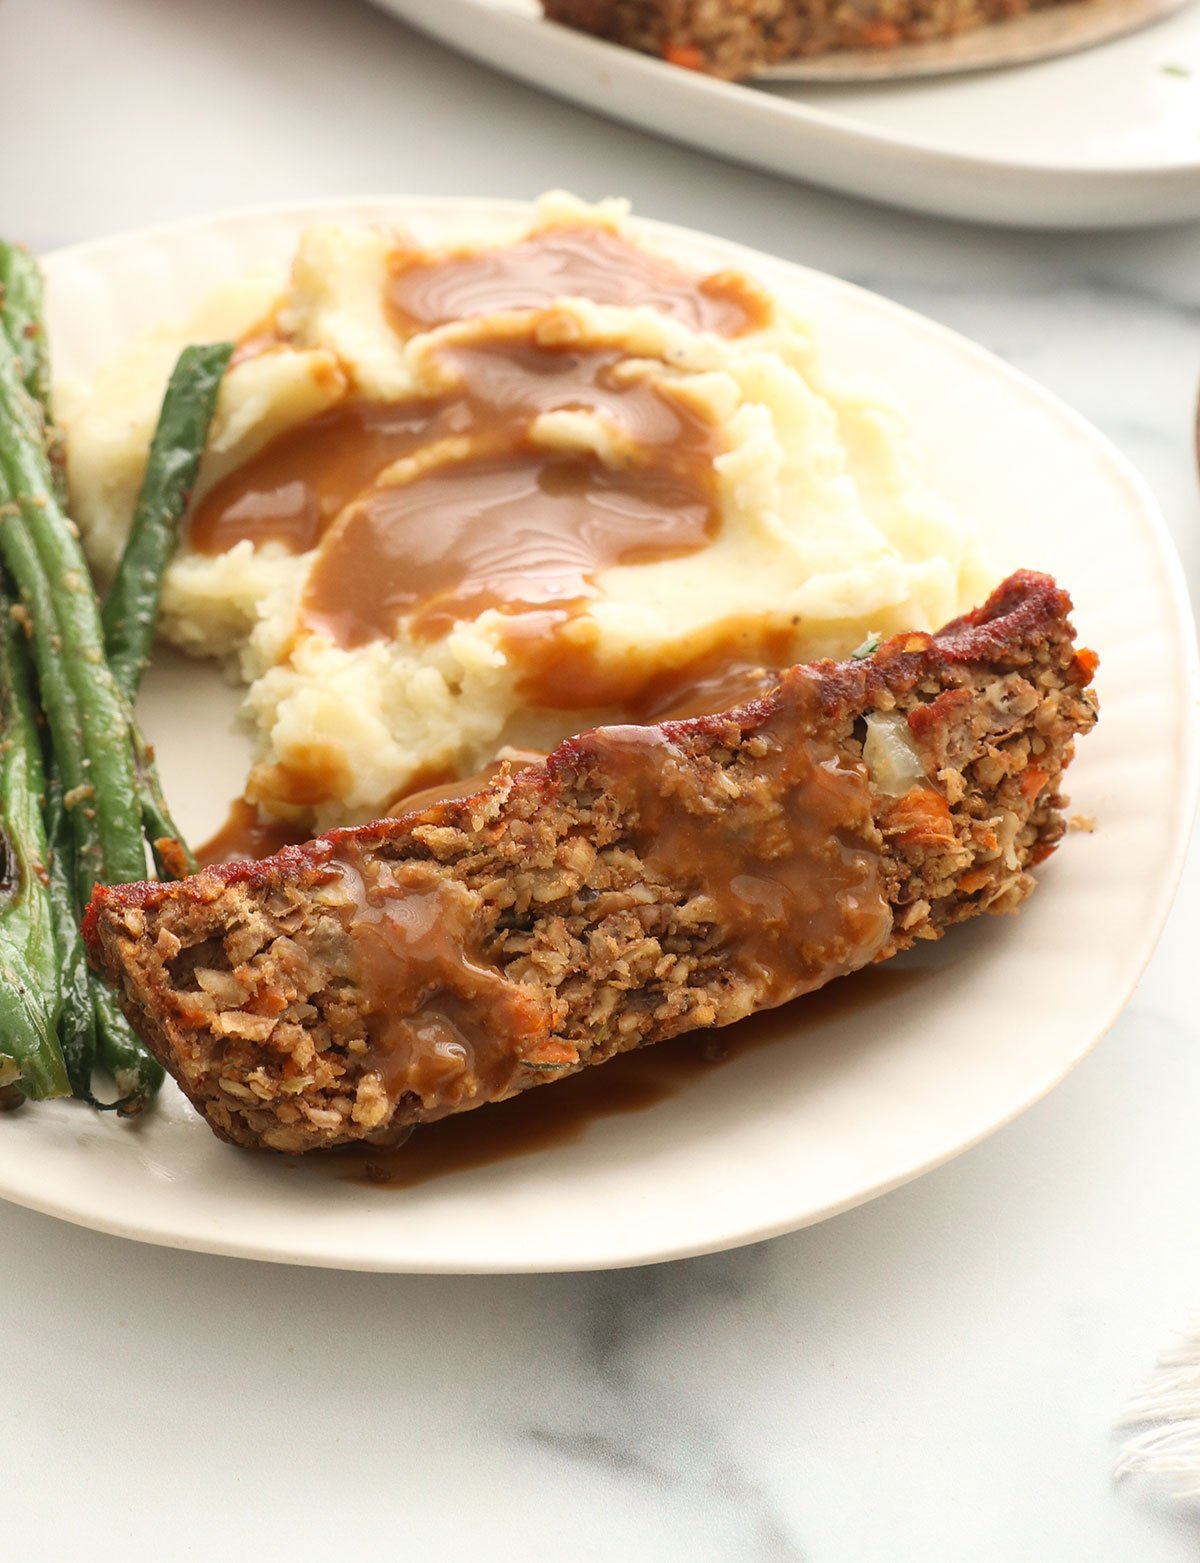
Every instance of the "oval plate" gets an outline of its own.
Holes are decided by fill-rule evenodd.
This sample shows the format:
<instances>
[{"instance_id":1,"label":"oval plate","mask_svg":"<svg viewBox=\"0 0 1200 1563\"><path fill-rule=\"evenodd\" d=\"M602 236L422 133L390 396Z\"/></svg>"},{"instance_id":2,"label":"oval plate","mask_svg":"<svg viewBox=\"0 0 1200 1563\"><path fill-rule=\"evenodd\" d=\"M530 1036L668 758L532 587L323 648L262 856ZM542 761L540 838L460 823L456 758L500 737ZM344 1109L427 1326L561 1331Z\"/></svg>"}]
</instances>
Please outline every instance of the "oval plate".
<instances>
[{"instance_id":1,"label":"oval plate","mask_svg":"<svg viewBox=\"0 0 1200 1563\"><path fill-rule=\"evenodd\" d=\"M216 1140L169 1084L154 1112L128 1126L69 1102L29 1108L0 1121L0 1196L108 1232L176 1247L287 1262L370 1270L444 1272L547 1271L629 1265L723 1249L797 1228L869 1199L958 1154L1038 1100L1078 1062L1121 1011L1148 958L1171 902L1197 789L1195 638L1179 567L1160 514L1143 481L1096 431L1017 372L946 330L849 284L696 233L643 222L646 239L696 268L744 267L813 319L830 365L868 373L899 391L936 480L979 524L1003 567L1021 563L1055 572L1075 595L1080 634L1101 651L1102 719L1072 771L1073 807L1099 819L1095 835L1074 834L1041 873L1042 886L1016 919L988 919L957 931L928 953L932 974L874 1004L803 1025L792 1040L738 1055L649 1111L595 1121L579 1141L398 1191L358 1186L305 1161L239 1153ZM138 331L193 304L216 280L267 264L283 267L300 226L316 218L399 220L422 238L510 232L528 213L513 203L413 199L259 211L101 241L48 256L51 333L61 373L86 374ZM196 838L214 828L244 774L247 748L231 727L235 698L212 666L163 657L147 690L142 711L182 826Z\"/></svg>"},{"instance_id":2,"label":"oval plate","mask_svg":"<svg viewBox=\"0 0 1200 1563\"><path fill-rule=\"evenodd\" d=\"M377 4L471 57L560 97L724 158L891 205L967 220L1050 228L1104 228L1200 218L1200 7L1193 5L1134 35L1014 71L978 71L926 81L729 83L687 70L542 20L537 0L374 0Z\"/></svg>"}]
</instances>

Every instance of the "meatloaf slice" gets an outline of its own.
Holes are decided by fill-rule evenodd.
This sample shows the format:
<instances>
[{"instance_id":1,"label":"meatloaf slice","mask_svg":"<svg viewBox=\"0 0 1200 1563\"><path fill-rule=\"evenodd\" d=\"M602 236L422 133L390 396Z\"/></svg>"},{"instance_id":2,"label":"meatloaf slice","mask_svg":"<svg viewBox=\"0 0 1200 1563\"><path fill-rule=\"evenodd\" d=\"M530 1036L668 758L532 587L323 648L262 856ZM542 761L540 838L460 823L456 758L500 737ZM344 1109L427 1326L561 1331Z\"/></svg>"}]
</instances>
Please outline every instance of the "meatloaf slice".
<instances>
[{"instance_id":1,"label":"meatloaf slice","mask_svg":"<svg viewBox=\"0 0 1200 1563\"><path fill-rule=\"evenodd\" d=\"M785 60L816 56L842 49L886 49L898 44L944 38L1054 4L1064 0L542 0L546 18L685 67L728 79L741 79Z\"/></svg>"},{"instance_id":2,"label":"meatloaf slice","mask_svg":"<svg viewBox=\"0 0 1200 1563\"><path fill-rule=\"evenodd\" d=\"M1073 647L1068 598L1049 578L1022 572L1005 581L985 606L936 634L900 634L864 658L797 667L775 677L765 695L733 711L655 726L599 728L563 743L544 763L504 775L477 794L287 849L259 863L221 865L177 884L151 883L98 889L85 922L92 957L114 979L131 1022L218 1134L241 1145L293 1152L397 1135L404 1127L501 1099L683 1030L724 1025L905 948L979 912L1012 912L1034 886L1028 870L1052 851L1063 832L1060 775L1096 714L1088 686L1097 659Z\"/></svg>"}]
</instances>

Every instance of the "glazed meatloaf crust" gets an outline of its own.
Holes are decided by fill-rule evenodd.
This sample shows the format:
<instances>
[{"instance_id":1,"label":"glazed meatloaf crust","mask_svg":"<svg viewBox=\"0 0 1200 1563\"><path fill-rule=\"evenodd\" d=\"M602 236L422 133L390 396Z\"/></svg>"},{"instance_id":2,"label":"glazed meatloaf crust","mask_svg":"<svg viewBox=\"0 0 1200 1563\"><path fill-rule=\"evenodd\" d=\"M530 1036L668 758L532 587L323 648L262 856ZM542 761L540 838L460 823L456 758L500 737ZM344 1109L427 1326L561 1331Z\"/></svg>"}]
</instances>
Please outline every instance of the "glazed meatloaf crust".
<instances>
[{"instance_id":1,"label":"glazed meatloaf crust","mask_svg":"<svg viewBox=\"0 0 1200 1563\"><path fill-rule=\"evenodd\" d=\"M1016 16L1063 0L542 0L547 18L677 64L728 79L745 78L767 66L792 58L810 57L841 49L880 48L950 36L983 24Z\"/></svg>"},{"instance_id":2,"label":"glazed meatloaf crust","mask_svg":"<svg viewBox=\"0 0 1200 1563\"><path fill-rule=\"evenodd\" d=\"M544 763L504 776L475 795L287 849L261 862L217 867L177 884L149 883L97 890L85 924L92 956L116 983L129 1019L217 1133L241 1145L296 1152L362 1139L387 1140L407 1126L492 1102L682 1031L725 1024L792 998L982 912L1012 912L1034 886L1028 870L1051 853L1063 831L1059 785L1076 737L1094 724L1093 654L1074 649L1067 596L1047 577L1023 573L1006 580L984 607L938 633L894 637L872 655L792 669L772 679L765 694L728 713L645 727L603 727L564 742Z\"/></svg>"}]
</instances>

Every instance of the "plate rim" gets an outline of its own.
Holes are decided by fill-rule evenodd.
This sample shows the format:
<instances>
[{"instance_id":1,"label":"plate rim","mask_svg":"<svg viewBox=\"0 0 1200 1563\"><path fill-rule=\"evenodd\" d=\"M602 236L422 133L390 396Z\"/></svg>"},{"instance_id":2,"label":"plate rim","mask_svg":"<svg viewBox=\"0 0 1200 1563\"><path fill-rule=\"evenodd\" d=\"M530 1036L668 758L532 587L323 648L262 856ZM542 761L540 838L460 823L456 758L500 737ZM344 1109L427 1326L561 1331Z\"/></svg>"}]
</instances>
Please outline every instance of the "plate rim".
<instances>
[{"instance_id":1,"label":"plate rim","mask_svg":"<svg viewBox=\"0 0 1200 1563\"><path fill-rule=\"evenodd\" d=\"M1168 831L1173 845L1136 943L1127 984L1089 1036L1066 1056L1052 1076L987 1125L865 1189L807 1211L802 1217L775 1220L706 1242L686 1242L554 1263L488 1258L461 1262L325 1249L318 1253L258 1240L195 1237L72 1209L64 1200L0 1186L0 1199L85 1228L166 1248L308 1267L384 1273L489 1274L556 1273L630 1267L734 1249L813 1225L894 1190L976 1146L1042 1100L1097 1046L1127 1005L1157 945L1179 886L1200 791L1200 649L1182 564L1161 508L1147 482L1113 442L1076 410L1021 371L954 330L855 283L703 231L651 218L631 217L631 227L652 240L717 247L736 265L777 268L891 315L976 364L1046 410L1087 444L1127 488L1154 547L1173 623L1185 652L1177 666L1188 709L1180 723L1178 773ZM518 221L533 212L529 202L494 197L430 196L415 194L255 204L105 235L48 252L43 258L49 266L88 258L100 250L241 222L284 220L300 223L332 217L408 210L472 212Z\"/></svg>"}]
</instances>

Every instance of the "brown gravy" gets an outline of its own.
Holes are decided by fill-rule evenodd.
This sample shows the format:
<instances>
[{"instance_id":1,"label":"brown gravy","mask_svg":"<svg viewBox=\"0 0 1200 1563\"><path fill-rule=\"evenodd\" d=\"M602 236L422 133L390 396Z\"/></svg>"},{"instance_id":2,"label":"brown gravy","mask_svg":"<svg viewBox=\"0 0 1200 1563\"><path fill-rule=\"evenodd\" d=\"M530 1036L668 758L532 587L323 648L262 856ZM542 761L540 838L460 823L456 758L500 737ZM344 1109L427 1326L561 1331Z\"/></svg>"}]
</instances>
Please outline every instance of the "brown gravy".
<instances>
[{"instance_id":1,"label":"brown gravy","mask_svg":"<svg viewBox=\"0 0 1200 1563\"><path fill-rule=\"evenodd\" d=\"M244 539L256 545L277 541L296 554L314 548L343 506L372 483L383 469L424 442L432 418L426 405L353 403L339 405L281 434L215 486L196 505L189 522L189 543L196 551L212 555L225 552Z\"/></svg>"},{"instance_id":2,"label":"brown gravy","mask_svg":"<svg viewBox=\"0 0 1200 1563\"><path fill-rule=\"evenodd\" d=\"M677 667L663 669L641 685L623 704L631 720L643 723L654 723L728 711L761 697L779 684L783 671L795 663L796 629L775 627L765 631L755 623L731 627L715 645Z\"/></svg>"},{"instance_id":3,"label":"brown gravy","mask_svg":"<svg viewBox=\"0 0 1200 1563\"><path fill-rule=\"evenodd\" d=\"M439 397L385 406L357 403L337 408L276 439L204 497L191 520L191 545L207 553L223 552L239 541L278 542L294 552L320 547L306 590L302 612L307 623L349 648L392 634L402 613L418 638L437 639L458 621L494 607L512 618L511 653L528 669L529 699L541 704L561 697L558 640L568 619L593 595L593 576L606 567L678 556L704 548L718 529L712 462L720 447L714 430L665 384L629 367L621 350L543 345L525 330L519 335L455 344L438 355L454 387ZM529 425L542 412L581 410L600 412L629 449L628 461L611 467L594 455L551 452L532 444ZM420 453L405 482L385 479L386 468Z\"/></svg>"},{"instance_id":4,"label":"brown gravy","mask_svg":"<svg viewBox=\"0 0 1200 1563\"><path fill-rule=\"evenodd\" d=\"M655 255L615 233L590 225L550 227L513 244L447 256L400 250L393 256L387 300L393 325L406 336L451 321L510 311L542 309L569 295L608 305L649 305L691 329L735 337L764 326L771 315L769 298L745 277L730 271L697 278L663 256Z\"/></svg>"},{"instance_id":5,"label":"brown gravy","mask_svg":"<svg viewBox=\"0 0 1200 1563\"><path fill-rule=\"evenodd\" d=\"M714 431L663 386L621 373L619 351L544 347L526 339L482 344L446 354L449 366L463 377L463 391L433 409L433 438L453 436L443 460L432 459L410 481L379 485L346 509L323 543L303 600L306 620L348 648L392 634L402 613L418 639L440 639L458 622L493 607L515 618L552 609L567 617L593 595L592 580L606 566L675 556L701 549L715 534L717 519L713 490ZM634 453L628 466L610 467L595 456L552 453L531 443L529 425L542 412L583 408L602 412L629 441ZM531 638L515 632L512 649L518 657Z\"/></svg>"},{"instance_id":6,"label":"brown gravy","mask_svg":"<svg viewBox=\"0 0 1200 1563\"><path fill-rule=\"evenodd\" d=\"M678 557L707 547L719 530L713 461L723 447L718 433L671 385L669 368L636 363L621 346L577 345L575 321L552 306L567 295L613 304L648 305L691 328L735 336L767 324L773 304L757 285L733 271L700 277L606 229L582 225L550 227L509 245L455 253L397 250L391 260L386 302L393 324L405 335L454 321L481 321L433 350L431 393L394 404L347 402L278 437L200 499L190 519L190 543L212 555L243 541L279 544L294 553L319 550L302 600L301 623L349 648L393 634L402 615L418 639L438 640L458 622L492 607L506 616L504 640L528 705L550 709L609 709L643 717L636 705L649 671L633 652L628 667L600 665L577 621L595 593L594 578L606 568ZM598 414L612 431L617 455L553 449L534 443L530 427L541 414L573 411ZM281 341L273 314L255 326L241 346L242 357L269 350Z\"/></svg>"},{"instance_id":7,"label":"brown gravy","mask_svg":"<svg viewBox=\"0 0 1200 1563\"><path fill-rule=\"evenodd\" d=\"M665 1101L722 1064L762 1048L783 1045L803 1046L803 1032L889 1004L929 974L927 970L887 964L866 969L784 1006L759 1013L719 1030L694 1032L616 1057L601 1067L590 1068L545 1088L536 1088L483 1111L464 1113L417 1129L406 1142L390 1150L356 1147L332 1153L318 1163L325 1171L373 1187L400 1191L440 1177L488 1166L581 1140L594 1122L609 1116L646 1110Z\"/></svg>"},{"instance_id":8,"label":"brown gravy","mask_svg":"<svg viewBox=\"0 0 1200 1563\"><path fill-rule=\"evenodd\" d=\"M615 718L644 724L724 711L758 697L777 685L780 670L795 664L796 633L782 632L763 637L760 626L730 623L716 643L674 668L655 668L640 657L600 662L593 656L589 639L573 634L568 611L552 609L515 618L507 634L508 651L524 672L518 688L529 705L547 710L609 712Z\"/></svg>"},{"instance_id":9,"label":"brown gravy","mask_svg":"<svg viewBox=\"0 0 1200 1563\"><path fill-rule=\"evenodd\" d=\"M232 861L251 861L272 855L286 846L305 842L312 838L312 831L302 824L276 820L263 820L257 807L242 796L231 803L225 821L213 835L195 849L195 855L201 868ZM419 785L392 801L385 813L391 817L422 810L435 803L470 796L488 786L507 764L515 771L545 759L543 752L507 750L505 759L497 759L469 777L456 779L443 773L414 778Z\"/></svg>"},{"instance_id":10,"label":"brown gravy","mask_svg":"<svg viewBox=\"0 0 1200 1563\"><path fill-rule=\"evenodd\" d=\"M337 845L328 863L350 896L343 918L357 948L360 986L371 997L367 1025L371 1062L391 1103L405 1096L416 1098L425 1112L449 1112L472 1098L495 1099L510 1090L529 1058L549 1036L551 1019L548 1001L530 987L511 981L484 960L472 928L475 899L464 887L442 877L428 863L387 860L360 849L353 838Z\"/></svg>"},{"instance_id":11,"label":"brown gravy","mask_svg":"<svg viewBox=\"0 0 1200 1563\"><path fill-rule=\"evenodd\" d=\"M600 758L596 773L622 817L637 822L628 835L646 868L666 882L687 885L689 901L702 901L729 950L729 964L771 1004L784 1002L869 963L885 943L893 925L884 883L865 768L840 759L834 737L823 733L815 681L802 670L792 670L781 687L779 708L745 745L758 750L747 771L731 773L735 801L716 806L710 786L702 796L703 807L686 807L695 792L694 764L685 747L662 728L635 726L598 729L589 742Z\"/></svg>"},{"instance_id":12,"label":"brown gravy","mask_svg":"<svg viewBox=\"0 0 1200 1563\"><path fill-rule=\"evenodd\" d=\"M479 771L469 776L456 778L448 774L419 776L414 779L418 784L391 801L387 811L390 817L421 811L435 804L468 797L488 787L507 766L514 772L545 760L546 754L540 751L507 748L501 758L491 761Z\"/></svg>"},{"instance_id":13,"label":"brown gravy","mask_svg":"<svg viewBox=\"0 0 1200 1563\"><path fill-rule=\"evenodd\" d=\"M312 833L302 826L276 821L262 822L257 807L240 797L231 804L226 820L215 834L195 849L195 855L201 867L238 860L255 860L272 855L286 846L309 840Z\"/></svg>"},{"instance_id":14,"label":"brown gravy","mask_svg":"<svg viewBox=\"0 0 1200 1563\"><path fill-rule=\"evenodd\" d=\"M592 579L604 567L682 554L703 547L713 529L713 509L702 484L668 471L614 471L593 460L531 452L443 467L407 485L380 489L344 515L314 566L304 601L305 618L346 648L393 634L400 615L410 614L409 629L420 639L437 640L457 623L493 608L515 617L558 609L559 620L538 623L542 638L593 596Z\"/></svg>"},{"instance_id":15,"label":"brown gravy","mask_svg":"<svg viewBox=\"0 0 1200 1563\"><path fill-rule=\"evenodd\" d=\"M873 961L893 927L864 768L839 758L835 739L824 731L812 678L794 671L782 683L777 707L741 745L745 763L726 767L705 739L652 727L597 728L580 743L577 781L562 780L581 797L603 799L596 812L633 881L665 886L655 899L672 907L672 938L706 950L707 974L700 979L709 1022L732 1019L750 1003L777 1005ZM427 862L391 858L353 835L329 842L329 878L343 924L356 949L356 983L367 1017L363 1072L377 1075L399 1126L503 1097L529 1085L531 1070L573 1068L596 1044L569 1009L556 1029L551 993L508 976L487 946L480 896ZM583 919L572 932L586 939L590 925L577 908L623 886L603 854L566 895L579 901L545 909Z\"/></svg>"},{"instance_id":16,"label":"brown gravy","mask_svg":"<svg viewBox=\"0 0 1200 1563\"><path fill-rule=\"evenodd\" d=\"M244 332L237 342L229 366L235 367L245 362L276 350L285 345L288 339L282 330L278 316L278 304Z\"/></svg>"}]
</instances>

